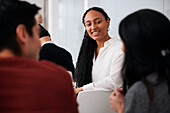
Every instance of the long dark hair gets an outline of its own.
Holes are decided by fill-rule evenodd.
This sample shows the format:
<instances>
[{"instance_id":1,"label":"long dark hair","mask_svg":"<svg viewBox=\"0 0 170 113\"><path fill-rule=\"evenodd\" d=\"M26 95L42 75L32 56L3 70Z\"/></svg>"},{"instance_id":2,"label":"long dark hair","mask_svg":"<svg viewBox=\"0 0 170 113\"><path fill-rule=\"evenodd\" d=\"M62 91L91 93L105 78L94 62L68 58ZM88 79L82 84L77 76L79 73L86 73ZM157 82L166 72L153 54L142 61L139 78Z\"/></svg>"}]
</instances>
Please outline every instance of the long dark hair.
<instances>
[{"instance_id":1,"label":"long dark hair","mask_svg":"<svg viewBox=\"0 0 170 113\"><path fill-rule=\"evenodd\" d=\"M153 98L153 90L152 86L150 82L146 80L146 77L150 74L156 72L158 75L158 80L157 84L164 80L167 80L168 85L169 89L169 94L170 92L170 56L169 52L170 48L170 21L162 14L156 11L155 11L148 9L144 9L131 14L121 21L119 28L119 32L120 36L124 43L125 47L125 58L122 70L122 74L124 83L123 85L124 91L125 94L129 88L136 82L140 80L142 80L146 86L148 91L148 94L150 98L150 106Z\"/></svg>"},{"instance_id":2,"label":"long dark hair","mask_svg":"<svg viewBox=\"0 0 170 113\"><path fill-rule=\"evenodd\" d=\"M84 37L80 50L76 65L74 81L76 82L77 87L82 87L84 85L92 82L92 69L94 53L96 51L97 45L96 41L91 38L88 34L86 30L85 29ZM89 11L94 10L100 12L104 16L106 20L110 19L107 14L102 8L96 7L91 7L93 8L89 8L84 14L82 18L82 23L85 25L84 19L86 15Z\"/></svg>"}]
</instances>

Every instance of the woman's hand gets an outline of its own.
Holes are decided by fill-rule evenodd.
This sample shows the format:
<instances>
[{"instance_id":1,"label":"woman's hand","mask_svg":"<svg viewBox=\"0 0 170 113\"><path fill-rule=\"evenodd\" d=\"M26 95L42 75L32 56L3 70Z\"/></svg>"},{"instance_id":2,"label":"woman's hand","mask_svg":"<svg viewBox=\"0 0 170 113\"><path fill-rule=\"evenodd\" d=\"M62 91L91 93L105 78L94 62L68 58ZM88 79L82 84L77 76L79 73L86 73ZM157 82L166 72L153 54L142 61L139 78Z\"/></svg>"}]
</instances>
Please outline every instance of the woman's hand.
<instances>
[{"instance_id":1,"label":"woman's hand","mask_svg":"<svg viewBox=\"0 0 170 113\"><path fill-rule=\"evenodd\" d=\"M124 109L124 97L122 93L122 90L124 89L119 89L116 87L112 94L111 94L109 98L110 100L110 104L113 110L118 113L123 113Z\"/></svg>"},{"instance_id":2,"label":"woman's hand","mask_svg":"<svg viewBox=\"0 0 170 113\"><path fill-rule=\"evenodd\" d=\"M83 91L83 87L79 87L79 88L74 89L74 91L76 95L81 91Z\"/></svg>"}]
</instances>

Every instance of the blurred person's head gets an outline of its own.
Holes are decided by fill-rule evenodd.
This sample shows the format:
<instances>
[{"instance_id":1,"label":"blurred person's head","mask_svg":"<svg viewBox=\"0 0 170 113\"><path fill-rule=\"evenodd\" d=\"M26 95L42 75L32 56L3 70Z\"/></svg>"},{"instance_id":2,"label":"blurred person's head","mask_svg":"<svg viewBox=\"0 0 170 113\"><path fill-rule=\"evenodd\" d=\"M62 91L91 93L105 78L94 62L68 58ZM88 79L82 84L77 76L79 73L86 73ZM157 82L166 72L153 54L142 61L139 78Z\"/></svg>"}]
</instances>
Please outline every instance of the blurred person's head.
<instances>
[{"instance_id":1,"label":"blurred person's head","mask_svg":"<svg viewBox=\"0 0 170 113\"><path fill-rule=\"evenodd\" d=\"M39 12L38 15L37 13L35 17L38 24L42 24L43 20L42 16Z\"/></svg>"},{"instance_id":2,"label":"blurred person's head","mask_svg":"<svg viewBox=\"0 0 170 113\"><path fill-rule=\"evenodd\" d=\"M15 56L18 56L32 58L37 59L39 52L39 48L40 48L38 43L40 43L39 40L39 26L36 21L35 18L35 16L40 8L33 4L29 4L28 2L16 0L0 0L0 52L7 49L11 51Z\"/></svg>"},{"instance_id":3,"label":"blurred person's head","mask_svg":"<svg viewBox=\"0 0 170 113\"><path fill-rule=\"evenodd\" d=\"M124 82L124 88L126 93L126 88L129 88L134 83L139 80L145 80L148 75L155 72L158 73L158 81L160 82L161 80L170 78L169 71L170 63L170 22L164 15L156 11L147 9L143 9L131 14L122 20L119 27L119 33L123 43L124 47L125 55L125 59L122 71Z\"/></svg>"}]
</instances>

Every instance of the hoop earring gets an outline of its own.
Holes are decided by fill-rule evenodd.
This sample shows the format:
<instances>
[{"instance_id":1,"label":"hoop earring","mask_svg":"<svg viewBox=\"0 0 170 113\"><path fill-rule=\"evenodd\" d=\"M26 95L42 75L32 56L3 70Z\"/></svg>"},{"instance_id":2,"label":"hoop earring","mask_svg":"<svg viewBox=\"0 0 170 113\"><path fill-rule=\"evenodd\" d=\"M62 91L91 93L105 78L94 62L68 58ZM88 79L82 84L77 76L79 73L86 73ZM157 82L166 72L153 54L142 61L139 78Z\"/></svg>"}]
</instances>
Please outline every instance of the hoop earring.
<instances>
[{"instance_id":1,"label":"hoop earring","mask_svg":"<svg viewBox=\"0 0 170 113\"><path fill-rule=\"evenodd\" d=\"M109 29L111 28L107 27L107 31L111 30Z\"/></svg>"}]
</instances>

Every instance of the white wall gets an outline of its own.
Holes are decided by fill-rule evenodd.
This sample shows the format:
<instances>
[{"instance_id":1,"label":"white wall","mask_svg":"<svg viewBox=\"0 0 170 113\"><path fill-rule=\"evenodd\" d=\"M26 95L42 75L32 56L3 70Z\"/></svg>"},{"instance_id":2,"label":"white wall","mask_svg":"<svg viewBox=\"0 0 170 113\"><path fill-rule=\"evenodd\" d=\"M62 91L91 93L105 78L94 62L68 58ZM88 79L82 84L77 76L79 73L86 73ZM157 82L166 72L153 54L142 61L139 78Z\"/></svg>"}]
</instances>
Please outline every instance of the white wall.
<instances>
[{"instance_id":1,"label":"white wall","mask_svg":"<svg viewBox=\"0 0 170 113\"><path fill-rule=\"evenodd\" d=\"M51 36L52 40L56 43L59 38L59 29L58 31L59 27L58 29L59 23L59 17L58 19L59 15L58 0L49 0L48 3L48 30Z\"/></svg>"},{"instance_id":2,"label":"white wall","mask_svg":"<svg viewBox=\"0 0 170 113\"><path fill-rule=\"evenodd\" d=\"M75 65L76 61L76 57L77 58L81 43L82 43L83 35L84 31L83 27L84 28L83 24L81 23L81 19L84 9L84 4L83 0L49 0L49 32L50 32L54 42L59 46L64 48L70 52L73 58L73 62Z\"/></svg>"},{"instance_id":3,"label":"white wall","mask_svg":"<svg viewBox=\"0 0 170 113\"><path fill-rule=\"evenodd\" d=\"M164 0L164 13L170 20L170 0Z\"/></svg>"}]
</instances>

